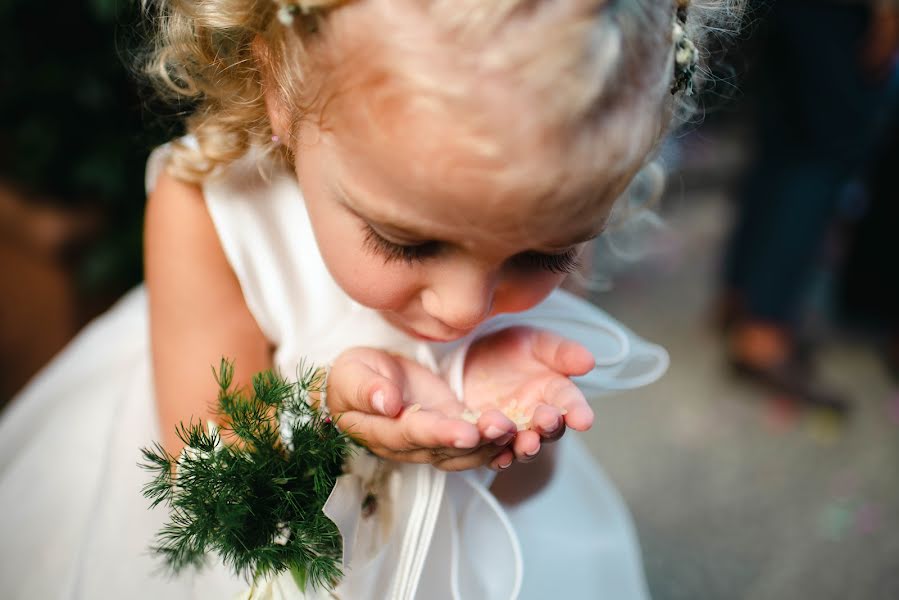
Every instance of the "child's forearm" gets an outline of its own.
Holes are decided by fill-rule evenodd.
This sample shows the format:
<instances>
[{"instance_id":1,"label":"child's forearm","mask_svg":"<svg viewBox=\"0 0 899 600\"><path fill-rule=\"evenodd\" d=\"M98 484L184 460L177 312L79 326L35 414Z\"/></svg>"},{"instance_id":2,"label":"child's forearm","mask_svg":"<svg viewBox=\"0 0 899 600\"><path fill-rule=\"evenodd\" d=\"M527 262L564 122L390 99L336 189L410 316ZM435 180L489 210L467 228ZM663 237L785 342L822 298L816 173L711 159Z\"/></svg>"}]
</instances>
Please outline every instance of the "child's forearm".
<instances>
[{"instance_id":1,"label":"child's forearm","mask_svg":"<svg viewBox=\"0 0 899 600\"><path fill-rule=\"evenodd\" d=\"M177 435L177 430L181 424L213 422L220 425L220 419L215 410L219 389L210 368L218 368L222 356L230 357L234 362L234 377L231 387L249 389L254 374L271 368L271 363L263 347L256 352L233 349L217 356L210 354L208 360L185 360L188 366L163 366L171 360L157 357L154 366L160 371L155 377L157 415L163 447L174 456L178 456L185 445Z\"/></svg>"}]
</instances>

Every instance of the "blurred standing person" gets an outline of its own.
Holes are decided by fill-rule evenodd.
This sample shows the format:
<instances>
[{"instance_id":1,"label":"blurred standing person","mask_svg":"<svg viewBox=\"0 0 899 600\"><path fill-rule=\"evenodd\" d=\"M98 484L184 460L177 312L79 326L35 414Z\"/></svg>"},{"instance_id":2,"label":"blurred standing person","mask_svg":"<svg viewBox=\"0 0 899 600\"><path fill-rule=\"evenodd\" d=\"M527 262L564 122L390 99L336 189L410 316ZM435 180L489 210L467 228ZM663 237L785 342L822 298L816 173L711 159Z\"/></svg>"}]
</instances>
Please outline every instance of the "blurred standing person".
<instances>
[{"instance_id":1,"label":"blurred standing person","mask_svg":"<svg viewBox=\"0 0 899 600\"><path fill-rule=\"evenodd\" d=\"M841 315L858 324L882 334L886 346L882 354L893 377L899 382L899 279L896 267L895 237L899 226L899 179L895 170L899 163L899 67L894 71L893 92L893 109L891 127L867 178L867 210L852 232L840 282Z\"/></svg>"},{"instance_id":2,"label":"blurred standing person","mask_svg":"<svg viewBox=\"0 0 899 600\"><path fill-rule=\"evenodd\" d=\"M878 126L887 103L888 78L899 36L899 1L876 4L845 0L776 0L766 6L759 33L760 53L756 67L759 140L739 197L740 207L726 250L719 317L728 339L728 359L738 372L809 404L844 409L845 401L817 380L799 349L800 320L804 292L826 234L835 218L841 192L861 166L877 138Z\"/></svg>"}]
</instances>

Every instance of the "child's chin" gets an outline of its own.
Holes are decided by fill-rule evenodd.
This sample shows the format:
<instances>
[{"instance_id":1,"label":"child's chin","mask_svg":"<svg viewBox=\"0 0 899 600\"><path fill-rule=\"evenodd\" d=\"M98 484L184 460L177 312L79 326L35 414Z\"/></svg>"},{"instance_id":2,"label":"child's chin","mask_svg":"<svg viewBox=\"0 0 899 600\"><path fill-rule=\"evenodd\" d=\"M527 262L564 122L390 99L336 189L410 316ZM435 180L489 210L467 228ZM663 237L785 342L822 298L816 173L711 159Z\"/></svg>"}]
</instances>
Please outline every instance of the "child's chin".
<instances>
[{"instance_id":1,"label":"child's chin","mask_svg":"<svg viewBox=\"0 0 899 600\"><path fill-rule=\"evenodd\" d=\"M448 338L436 338L419 334L415 332L410 332L410 336L411 335L417 339L430 342L443 343L451 342L461 338L462 335L457 336Z\"/></svg>"}]
</instances>

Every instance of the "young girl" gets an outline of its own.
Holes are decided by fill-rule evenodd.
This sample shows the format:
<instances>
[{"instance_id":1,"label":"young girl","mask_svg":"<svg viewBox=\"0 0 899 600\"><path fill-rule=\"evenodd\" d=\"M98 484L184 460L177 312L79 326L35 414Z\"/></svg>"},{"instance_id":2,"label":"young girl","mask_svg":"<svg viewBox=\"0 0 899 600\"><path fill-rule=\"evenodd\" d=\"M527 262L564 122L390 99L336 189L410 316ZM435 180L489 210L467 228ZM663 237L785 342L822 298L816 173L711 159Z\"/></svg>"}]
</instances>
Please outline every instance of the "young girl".
<instances>
[{"instance_id":1,"label":"young girl","mask_svg":"<svg viewBox=\"0 0 899 600\"><path fill-rule=\"evenodd\" d=\"M219 566L169 579L147 549L167 515L142 500L138 449L161 437L171 453L180 452L176 423L210 418L216 383L206 373L223 356L234 358L238 383L269 367L291 375L302 358L330 367L325 406L382 461L354 465L339 481L325 509L343 533L345 576L333 594L311 590L304 596L287 576L261 582L246 597L385 599L644 598L647 592L630 517L612 486L568 429L588 430L594 418L584 395L643 385L657 378L668 362L664 350L640 340L593 306L555 289L576 267L584 244L605 228L613 203L645 165L690 85L700 27L722 6L686 7L663 2L412 0L173 0L152 6L159 32L151 70L169 93L192 101L188 136L157 150L148 164L145 283L85 330L13 403L0 426L4 598L231 598L248 584ZM378 499L375 509L361 507L367 493Z\"/></svg>"}]
</instances>

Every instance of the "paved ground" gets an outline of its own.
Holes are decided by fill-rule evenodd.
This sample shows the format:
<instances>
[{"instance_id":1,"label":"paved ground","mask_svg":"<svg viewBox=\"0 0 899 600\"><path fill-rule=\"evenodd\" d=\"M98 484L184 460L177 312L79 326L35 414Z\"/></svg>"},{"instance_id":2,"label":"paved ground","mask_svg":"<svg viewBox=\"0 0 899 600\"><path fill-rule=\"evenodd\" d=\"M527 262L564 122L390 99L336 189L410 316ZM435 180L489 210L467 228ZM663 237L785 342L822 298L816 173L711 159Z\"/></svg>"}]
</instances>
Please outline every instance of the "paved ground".
<instances>
[{"instance_id":1,"label":"paved ground","mask_svg":"<svg viewBox=\"0 0 899 600\"><path fill-rule=\"evenodd\" d=\"M856 409L845 424L825 415L800 411L730 377L722 361L720 340L705 323L722 239L730 218L728 204L720 191L702 193L680 192L660 210L668 228L642 244L651 249L650 256L615 275L613 289L595 296L596 302L644 336L668 347L673 367L663 379L649 388L600 401L597 410L597 424L585 438L622 493L634 514L654 600L899 599L899 388L886 374L873 347L862 341L832 335L820 360L827 378L852 394ZM609 259L601 250L600 262Z\"/></svg>"}]
</instances>

